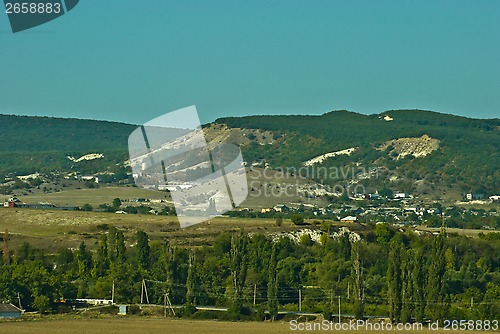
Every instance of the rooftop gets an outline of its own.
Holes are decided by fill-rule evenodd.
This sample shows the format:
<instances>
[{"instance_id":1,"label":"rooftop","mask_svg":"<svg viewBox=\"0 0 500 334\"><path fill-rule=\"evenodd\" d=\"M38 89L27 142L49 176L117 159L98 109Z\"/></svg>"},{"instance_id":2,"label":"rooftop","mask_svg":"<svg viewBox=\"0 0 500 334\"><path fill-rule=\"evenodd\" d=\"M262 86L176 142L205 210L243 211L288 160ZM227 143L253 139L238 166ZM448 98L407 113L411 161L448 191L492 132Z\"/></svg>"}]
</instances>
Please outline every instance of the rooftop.
<instances>
[{"instance_id":1,"label":"rooftop","mask_svg":"<svg viewBox=\"0 0 500 334\"><path fill-rule=\"evenodd\" d=\"M20 309L12 304L10 303L0 303L0 313L15 312L21 312L21 309Z\"/></svg>"}]
</instances>

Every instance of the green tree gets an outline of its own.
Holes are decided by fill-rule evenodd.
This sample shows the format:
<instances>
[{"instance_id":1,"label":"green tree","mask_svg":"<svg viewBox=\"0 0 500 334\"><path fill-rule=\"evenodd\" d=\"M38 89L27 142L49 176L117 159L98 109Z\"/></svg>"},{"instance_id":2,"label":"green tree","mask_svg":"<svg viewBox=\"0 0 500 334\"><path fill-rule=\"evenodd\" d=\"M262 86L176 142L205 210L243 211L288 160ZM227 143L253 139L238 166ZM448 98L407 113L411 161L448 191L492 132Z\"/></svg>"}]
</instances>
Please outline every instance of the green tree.
<instances>
[{"instance_id":1,"label":"green tree","mask_svg":"<svg viewBox=\"0 0 500 334\"><path fill-rule=\"evenodd\" d=\"M432 250L431 262L429 268L429 273L427 285L427 297L428 317L439 320L443 320L447 318L449 306L445 284L446 265L445 252L445 242L443 229L440 234L435 238Z\"/></svg>"},{"instance_id":2,"label":"green tree","mask_svg":"<svg viewBox=\"0 0 500 334\"><path fill-rule=\"evenodd\" d=\"M402 275L401 274L402 279L401 300L402 298L401 321L402 323L406 323L410 322L413 313L414 303L414 298L413 289L414 289L412 277L413 271L413 263L408 256L405 251L402 255L402 265L401 269Z\"/></svg>"},{"instance_id":3,"label":"green tree","mask_svg":"<svg viewBox=\"0 0 500 334\"><path fill-rule=\"evenodd\" d=\"M300 244L304 246L311 246L315 243L314 242L309 234L304 234L300 237L299 242Z\"/></svg>"},{"instance_id":4,"label":"green tree","mask_svg":"<svg viewBox=\"0 0 500 334\"><path fill-rule=\"evenodd\" d=\"M379 192L380 197L393 198L393 191L389 188L384 187Z\"/></svg>"},{"instance_id":5,"label":"green tree","mask_svg":"<svg viewBox=\"0 0 500 334\"><path fill-rule=\"evenodd\" d=\"M91 266L91 261L92 257L91 253L87 250L86 244L82 241L79 246L76 256L78 267L78 275L81 279L82 278L88 275L88 271L90 270Z\"/></svg>"},{"instance_id":6,"label":"green tree","mask_svg":"<svg viewBox=\"0 0 500 334\"><path fill-rule=\"evenodd\" d=\"M149 237L146 232L145 232L141 230L136 233L137 243L137 252L139 264L139 266L145 269L148 269L150 265L150 254Z\"/></svg>"},{"instance_id":7,"label":"green tree","mask_svg":"<svg viewBox=\"0 0 500 334\"><path fill-rule=\"evenodd\" d=\"M196 284L197 286L196 277L196 259L194 251L190 249L189 254L189 265L187 278L186 285L186 304L188 308L194 306L196 303Z\"/></svg>"},{"instance_id":8,"label":"green tree","mask_svg":"<svg viewBox=\"0 0 500 334\"><path fill-rule=\"evenodd\" d=\"M82 212L83 211L93 211L93 206L91 204L87 203L85 204L81 207Z\"/></svg>"},{"instance_id":9,"label":"green tree","mask_svg":"<svg viewBox=\"0 0 500 334\"><path fill-rule=\"evenodd\" d=\"M50 298L44 295L36 295L33 302L33 307L39 311L41 313L47 313L50 309Z\"/></svg>"},{"instance_id":10,"label":"green tree","mask_svg":"<svg viewBox=\"0 0 500 334\"><path fill-rule=\"evenodd\" d=\"M247 260L246 256L247 248L247 242L246 238L241 231L239 235L233 235L231 242L230 258L231 274L232 281L234 290L233 303L233 311L236 313L241 313L242 305L243 307L242 300L243 287L246 279L247 269Z\"/></svg>"},{"instance_id":11,"label":"green tree","mask_svg":"<svg viewBox=\"0 0 500 334\"><path fill-rule=\"evenodd\" d=\"M364 278L365 272L363 262L363 247L362 242L353 243L351 250L352 252L351 258L352 260L352 272L354 280L355 297L354 314L357 319L362 319L364 315L364 292L365 294Z\"/></svg>"},{"instance_id":12,"label":"green tree","mask_svg":"<svg viewBox=\"0 0 500 334\"><path fill-rule=\"evenodd\" d=\"M116 234L116 258L119 263L121 263L125 261L125 251L126 253L125 238L124 233L121 231L117 231Z\"/></svg>"},{"instance_id":13,"label":"green tree","mask_svg":"<svg viewBox=\"0 0 500 334\"><path fill-rule=\"evenodd\" d=\"M115 208L119 208L122 204L122 202L120 198L114 198L113 201L113 207Z\"/></svg>"},{"instance_id":14,"label":"green tree","mask_svg":"<svg viewBox=\"0 0 500 334\"><path fill-rule=\"evenodd\" d=\"M382 223L378 223L375 228L375 232L376 240L377 242L383 245L388 244L392 237L393 237L394 233L389 227L387 224Z\"/></svg>"},{"instance_id":15,"label":"green tree","mask_svg":"<svg viewBox=\"0 0 500 334\"><path fill-rule=\"evenodd\" d=\"M304 219L302 215L298 214L293 214L291 217L291 221L296 225L302 225L304 223Z\"/></svg>"},{"instance_id":16,"label":"green tree","mask_svg":"<svg viewBox=\"0 0 500 334\"><path fill-rule=\"evenodd\" d=\"M425 313L425 279L426 277L425 272L423 252L421 247L412 250L413 267L412 275L411 275L413 282L413 289L414 311L414 315L417 322L423 323Z\"/></svg>"},{"instance_id":17,"label":"green tree","mask_svg":"<svg viewBox=\"0 0 500 334\"><path fill-rule=\"evenodd\" d=\"M98 248L94 254L94 262L93 260L94 267L92 270L92 275L94 278L104 276L109 266L108 250L107 235L103 234L99 242Z\"/></svg>"},{"instance_id":18,"label":"green tree","mask_svg":"<svg viewBox=\"0 0 500 334\"><path fill-rule=\"evenodd\" d=\"M388 289L389 305L389 316L391 321L400 322L401 318L402 300L402 287L403 283L402 279L402 259L401 259L403 248L402 238L399 233L391 240L388 261L388 267L386 276Z\"/></svg>"},{"instance_id":19,"label":"green tree","mask_svg":"<svg viewBox=\"0 0 500 334\"><path fill-rule=\"evenodd\" d=\"M278 288L277 265L277 256L276 247L273 243L269 265L269 270L268 285L267 294L269 313L273 322L277 318L278 312L278 302L277 298Z\"/></svg>"}]
</instances>

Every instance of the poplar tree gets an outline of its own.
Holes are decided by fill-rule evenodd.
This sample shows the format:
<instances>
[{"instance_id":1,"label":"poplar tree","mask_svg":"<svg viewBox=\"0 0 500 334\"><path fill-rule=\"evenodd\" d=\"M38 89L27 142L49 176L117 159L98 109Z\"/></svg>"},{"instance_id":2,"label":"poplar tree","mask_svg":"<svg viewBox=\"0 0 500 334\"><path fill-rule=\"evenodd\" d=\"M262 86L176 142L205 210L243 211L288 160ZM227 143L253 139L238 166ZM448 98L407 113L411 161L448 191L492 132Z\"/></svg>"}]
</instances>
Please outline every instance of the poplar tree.
<instances>
[{"instance_id":1,"label":"poplar tree","mask_svg":"<svg viewBox=\"0 0 500 334\"><path fill-rule=\"evenodd\" d=\"M241 313L242 303L242 297L243 287L246 280L247 266L247 258L246 254L247 248L247 241L242 232L237 236L233 236L231 240L230 261L232 281L234 290L233 303L234 312Z\"/></svg>"},{"instance_id":2,"label":"poplar tree","mask_svg":"<svg viewBox=\"0 0 500 334\"><path fill-rule=\"evenodd\" d=\"M422 248L415 248L412 254L413 264L412 271L413 289L414 311L414 315L417 322L422 323L424 319L425 311L425 272L423 252Z\"/></svg>"},{"instance_id":3,"label":"poplar tree","mask_svg":"<svg viewBox=\"0 0 500 334\"><path fill-rule=\"evenodd\" d=\"M149 268L150 256L149 238L146 232L145 232L141 230L136 233L137 240L137 252L139 264L142 268L147 269Z\"/></svg>"},{"instance_id":4,"label":"poplar tree","mask_svg":"<svg viewBox=\"0 0 500 334\"><path fill-rule=\"evenodd\" d=\"M268 304L269 312L271 316L271 320L274 321L278 314L278 309L277 292L278 288L277 265L277 260L276 247L273 243L269 265L269 269L268 286L267 292Z\"/></svg>"},{"instance_id":5,"label":"poplar tree","mask_svg":"<svg viewBox=\"0 0 500 334\"><path fill-rule=\"evenodd\" d=\"M352 245L351 250L352 267L354 279L355 297L355 308L354 312L357 319L362 319L364 315L364 270L362 260L362 250L363 250L361 242L357 242Z\"/></svg>"},{"instance_id":6,"label":"poplar tree","mask_svg":"<svg viewBox=\"0 0 500 334\"><path fill-rule=\"evenodd\" d=\"M427 296L428 316L434 319L441 320L445 320L448 313L449 303L447 299L447 295L445 289L445 281L446 265L445 254L444 235L444 231L440 231L442 232L435 238L432 251L431 262L429 268L429 276L427 284L427 289L428 293Z\"/></svg>"},{"instance_id":7,"label":"poplar tree","mask_svg":"<svg viewBox=\"0 0 500 334\"><path fill-rule=\"evenodd\" d=\"M187 277L186 284L187 291L186 294L186 303L188 307L194 306L196 303L196 261L195 254L193 250L189 250L189 264Z\"/></svg>"},{"instance_id":8,"label":"poplar tree","mask_svg":"<svg viewBox=\"0 0 500 334\"><path fill-rule=\"evenodd\" d=\"M126 250L124 233L121 231L117 231L116 236L116 259L119 263L123 263L124 262L126 258L126 253L125 255Z\"/></svg>"},{"instance_id":9,"label":"poplar tree","mask_svg":"<svg viewBox=\"0 0 500 334\"><path fill-rule=\"evenodd\" d=\"M408 252L403 252L401 257L402 261L401 272L402 270L402 276L401 274L402 282L401 297L402 301L401 318L401 323L406 323L410 322L413 312L414 303L413 296L413 282L412 278L413 270L413 263L411 255L412 253L410 249Z\"/></svg>"},{"instance_id":10,"label":"poplar tree","mask_svg":"<svg viewBox=\"0 0 500 334\"><path fill-rule=\"evenodd\" d=\"M402 273L401 268L402 264L401 255L403 249L402 244L402 238L400 234L396 234L390 241L389 246L388 268L386 277L388 289L389 307L389 316L391 321L399 322L400 321L402 305Z\"/></svg>"}]
</instances>

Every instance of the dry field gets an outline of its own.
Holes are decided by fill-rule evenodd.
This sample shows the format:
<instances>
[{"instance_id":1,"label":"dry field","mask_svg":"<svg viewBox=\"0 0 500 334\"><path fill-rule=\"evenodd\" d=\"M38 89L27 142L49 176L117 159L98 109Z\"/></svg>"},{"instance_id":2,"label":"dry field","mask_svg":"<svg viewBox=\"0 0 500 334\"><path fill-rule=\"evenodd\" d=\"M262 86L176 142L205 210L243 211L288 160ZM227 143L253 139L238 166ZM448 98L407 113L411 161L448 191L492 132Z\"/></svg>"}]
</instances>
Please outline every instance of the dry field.
<instances>
[{"instance_id":1,"label":"dry field","mask_svg":"<svg viewBox=\"0 0 500 334\"><path fill-rule=\"evenodd\" d=\"M87 189L76 189L44 194L40 193L31 195L18 196L19 199L25 203L34 204L42 202L49 203L59 206L81 206L87 203L96 206L106 203L108 204L112 204L114 198L119 198L123 200L131 200L135 198L147 198L153 200L170 200L170 196L164 192L153 190L149 190L133 187L101 187L103 188Z\"/></svg>"},{"instance_id":2,"label":"dry field","mask_svg":"<svg viewBox=\"0 0 500 334\"><path fill-rule=\"evenodd\" d=\"M134 235L138 230L145 230L153 241L168 238L172 244L182 246L191 246L195 247L212 244L213 240L222 232L237 232L242 229L247 233L258 233L265 234L279 232L287 232L304 228L304 226L296 226L286 219L280 227L276 226L274 218L237 218L221 217L184 229L180 229L176 217L151 215L103 213L94 212L26 209L20 208L8 208L0 207L0 232L2 236L5 229L9 229L12 250L24 242L28 242L35 247L55 251L58 247L76 248L82 240L91 248L95 246L108 225L113 226L123 231L129 245L135 242ZM346 226L353 231L362 232L372 228L358 224L341 224L337 222L329 221L336 226ZM483 230L470 230L448 229L448 232L463 234L474 237ZM440 229L424 228L420 227L418 229L437 233ZM317 220L310 220L311 227L316 228Z\"/></svg>"},{"instance_id":3,"label":"dry field","mask_svg":"<svg viewBox=\"0 0 500 334\"><path fill-rule=\"evenodd\" d=\"M145 334L173 333L178 334L223 334L227 333L244 334L261 334L270 333L275 334L301 332L306 333L335 332L333 331L304 331L292 330L288 322L232 322L210 321L200 321L177 319L137 318L128 318L92 319L69 319L10 322L0 323L0 334L25 334L29 333L44 334L119 334L134 334L138 333ZM459 331L432 331L426 329L419 331L402 331L394 330L391 332L402 333L459 333ZM365 329L354 331L344 331L364 334L371 333ZM466 331L471 334L478 333L480 331ZM389 333L389 331L378 331L375 333Z\"/></svg>"},{"instance_id":4,"label":"dry field","mask_svg":"<svg viewBox=\"0 0 500 334\"><path fill-rule=\"evenodd\" d=\"M6 229L9 229L12 250L25 241L37 248L55 250L60 247L76 248L83 239L89 247L93 248L103 232L103 225L114 226L123 231L129 242L134 243L133 236L140 228L150 235L151 240L159 240L167 237L174 245L189 246L200 246L210 244L222 232L236 232L241 229L249 233L267 233L297 230L303 228L295 225L285 219L281 227L277 227L273 218L262 219L258 218L252 219L230 218L221 217L181 230L175 217L167 216L105 213L76 211L42 210L0 207L0 234Z\"/></svg>"}]
</instances>

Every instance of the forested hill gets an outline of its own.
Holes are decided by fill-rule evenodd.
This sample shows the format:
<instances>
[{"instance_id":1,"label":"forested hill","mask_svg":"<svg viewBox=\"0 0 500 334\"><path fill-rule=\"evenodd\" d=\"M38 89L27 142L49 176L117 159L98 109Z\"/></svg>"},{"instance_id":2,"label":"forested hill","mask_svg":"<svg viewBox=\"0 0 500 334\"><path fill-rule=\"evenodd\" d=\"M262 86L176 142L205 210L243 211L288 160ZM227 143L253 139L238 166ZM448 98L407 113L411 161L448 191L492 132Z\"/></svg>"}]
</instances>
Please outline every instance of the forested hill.
<instances>
[{"instance_id":1,"label":"forested hill","mask_svg":"<svg viewBox=\"0 0 500 334\"><path fill-rule=\"evenodd\" d=\"M232 129L246 129L251 132L249 136L267 140L267 145L253 141L244 142L243 147L246 161L256 163L261 162L273 168L280 166L302 166L306 161L330 152L336 152L351 148L357 148L352 155L341 154L327 159L315 166L334 167L363 166L367 168L375 167L385 171L383 180L392 179L391 187L410 192L430 192L455 187L456 192L470 192L493 193L500 188L500 173L497 167L500 163L500 119L474 119L452 115L420 110L392 110L373 115L364 115L346 111L334 111L318 116L251 116L238 118L234 117L217 119L216 124L225 124ZM382 186L380 178L372 182L375 188ZM433 144L438 143L436 148L425 147L426 143ZM419 151L429 150L428 154L418 156ZM407 150L413 145L415 151Z\"/></svg>"},{"instance_id":2,"label":"forested hill","mask_svg":"<svg viewBox=\"0 0 500 334\"><path fill-rule=\"evenodd\" d=\"M23 175L36 172L49 173L59 171L72 171L81 168L83 172L105 171L110 168L116 172L116 164L125 161L127 157L127 142L128 136L136 126L127 124L103 121L62 118L27 116L0 115L0 140L2 144L0 148L0 177L8 174ZM104 155L103 159L83 163L78 166L67 157L78 157L91 153L99 153Z\"/></svg>"},{"instance_id":3,"label":"forested hill","mask_svg":"<svg viewBox=\"0 0 500 334\"><path fill-rule=\"evenodd\" d=\"M371 184L375 190L385 186L407 192L437 191L436 187L455 187L458 192L480 191L490 195L500 189L500 173L497 167L500 163L500 119L474 119L422 110L391 110L380 114L364 115L348 111L334 111L318 116L293 115L289 116L257 116L221 118L205 126L208 139L223 142L235 142L241 145L245 160L250 164L266 165L272 168L302 166L315 157L352 148L357 149L349 155L345 154L329 156L313 166L336 167L360 166L378 168L386 174ZM137 125L100 121L43 117L0 115L0 176L11 175L24 175L36 172L48 173L56 171L66 172L77 171L82 173L115 172L125 173L124 161L128 159L127 138ZM78 158L87 154L103 154L102 158L77 163L67 157Z\"/></svg>"},{"instance_id":4,"label":"forested hill","mask_svg":"<svg viewBox=\"0 0 500 334\"><path fill-rule=\"evenodd\" d=\"M0 115L0 138L4 144L0 148L0 152L18 152L23 151L28 152L51 151L83 152L89 150L97 150L126 149L128 135L133 131L136 126L128 124L114 122L67 118L60 118L28 116Z\"/></svg>"},{"instance_id":5,"label":"forested hill","mask_svg":"<svg viewBox=\"0 0 500 334\"><path fill-rule=\"evenodd\" d=\"M260 116L232 117L216 119L215 123L223 123L233 128L259 129L263 130L300 133L327 140L332 143L344 146L366 144L402 137L420 136L425 133L438 139L449 140L451 145L454 142L474 145L484 144L487 139L495 140L498 146L500 135L500 119L475 119L428 111L416 110L395 110L373 115L365 115L343 110L341 111L334 111L318 116L289 115L285 116Z\"/></svg>"}]
</instances>

